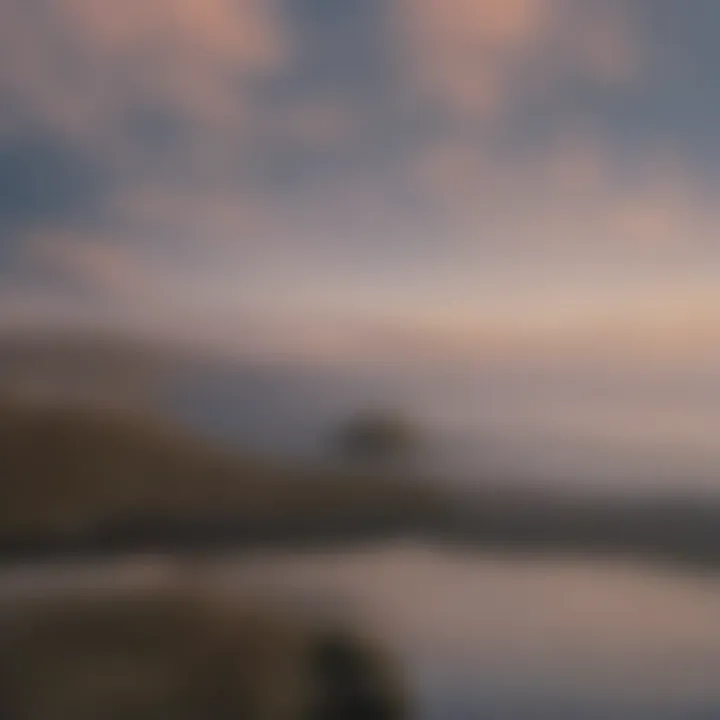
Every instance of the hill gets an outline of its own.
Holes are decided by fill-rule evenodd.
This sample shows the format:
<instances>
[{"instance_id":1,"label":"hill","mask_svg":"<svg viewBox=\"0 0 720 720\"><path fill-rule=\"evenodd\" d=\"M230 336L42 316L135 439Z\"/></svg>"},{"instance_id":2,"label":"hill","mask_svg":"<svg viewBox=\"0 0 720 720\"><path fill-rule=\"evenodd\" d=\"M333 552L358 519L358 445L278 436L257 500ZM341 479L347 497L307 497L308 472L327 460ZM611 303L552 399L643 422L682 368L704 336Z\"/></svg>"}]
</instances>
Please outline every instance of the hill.
<instances>
[{"instance_id":1,"label":"hill","mask_svg":"<svg viewBox=\"0 0 720 720\"><path fill-rule=\"evenodd\" d=\"M239 454L213 446L176 426L131 413L5 398L0 403L0 554L36 550L40 552L103 551L126 548L250 542L320 541L425 524L437 511L442 495L417 482L378 474L284 464L259 455Z\"/></svg>"}]
</instances>

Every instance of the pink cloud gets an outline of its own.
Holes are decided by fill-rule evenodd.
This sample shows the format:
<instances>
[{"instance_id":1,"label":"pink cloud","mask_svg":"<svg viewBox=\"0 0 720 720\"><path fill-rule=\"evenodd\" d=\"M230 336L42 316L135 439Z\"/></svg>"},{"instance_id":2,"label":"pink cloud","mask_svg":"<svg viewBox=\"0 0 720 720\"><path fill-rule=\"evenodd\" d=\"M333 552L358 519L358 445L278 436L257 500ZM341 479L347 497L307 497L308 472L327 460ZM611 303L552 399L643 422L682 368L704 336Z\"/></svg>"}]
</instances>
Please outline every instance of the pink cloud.
<instances>
[{"instance_id":1,"label":"pink cloud","mask_svg":"<svg viewBox=\"0 0 720 720\"><path fill-rule=\"evenodd\" d=\"M628 14L606 4L563 0L394 0L395 22L408 72L420 93L443 106L451 113L470 114L476 117L490 117L509 108L514 99L529 91L537 92L537 81L550 86L568 74L580 73L586 80L607 85L624 84L638 79L642 56L636 30L632 25Z\"/></svg>"},{"instance_id":2,"label":"pink cloud","mask_svg":"<svg viewBox=\"0 0 720 720\"><path fill-rule=\"evenodd\" d=\"M116 3L93 0L11 0L3 6L0 30L0 85L12 92L26 117L58 128L87 145L117 139L118 124L136 102L165 107L178 118L194 122L210 132L232 128L241 129L251 108L243 83L260 74L275 73L289 61L290 44L275 0L133 0Z\"/></svg>"},{"instance_id":3,"label":"pink cloud","mask_svg":"<svg viewBox=\"0 0 720 720\"><path fill-rule=\"evenodd\" d=\"M609 86L632 86L640 82L647 62L647 49L631 14L620 10L618 5L611 3L587 3L578 18L563 29L568 63L576 62L582 71L593 79Z\"/></svg>"},{"instance_id":4,"label":"pink cloud","mask_svg":"<svg viewBox=\"0 0 720 720\"><path fill-rule=\"evenodd\" d=\"M75 35L98 55L112 58L138 54L152 61L154 55L170 54L173 60L185 62L184 57L191 62L220 62L224 59L245 68L256 69L276 67L283 60L284 48L279 33L272 0L241 0L233 2L221 0L126 0L121 3L109 4L103 0L55 0L54 7L67 22Z\"/></svg>"},{"instance_id":5,"label":"pink cloud","mask_svg":"<svg viewBox=\"0 0 720 720\"><path fill-rule=\"evenodd\" d=\"M161 280L145 258L128 247L106 238L74 236L54 234L35 238L28 243L26 249L26 259L30 266L54 272L71 284L91 290L101 298L109 298L116 302L136 301L149 296Z\"/></svg>"},{"instance_id":6,"label":"pink cloud","mask_svg":"<svg viewBox=\"0 0 720 720\"><path fill-rule=\"evenodd\" d=\"M471 0L395 0L398 26L401 34L401 45L407 53L409 66L424 93L449 107L483 113L493 110L504 101L505 90L514 62L531 48L545 35L554 7L552 0L484 0L478 3Z\"/></svg>"}]
</instances>

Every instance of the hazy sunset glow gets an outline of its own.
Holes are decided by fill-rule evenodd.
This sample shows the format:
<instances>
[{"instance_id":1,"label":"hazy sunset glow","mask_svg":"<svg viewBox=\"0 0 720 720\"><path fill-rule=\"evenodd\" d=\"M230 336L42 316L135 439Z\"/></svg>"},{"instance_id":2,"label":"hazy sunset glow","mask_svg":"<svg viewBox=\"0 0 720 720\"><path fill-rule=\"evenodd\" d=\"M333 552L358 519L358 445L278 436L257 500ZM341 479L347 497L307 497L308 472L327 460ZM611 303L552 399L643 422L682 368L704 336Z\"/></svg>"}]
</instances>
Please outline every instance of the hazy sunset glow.
<instances>
[{"instance_id":1,"label":"hazy sunset glow","mask_svg":"<svg viewBox=\"0 0 720 720\"><path fill-rule=\"evenodd\" d=\"M103 327L186 341L222 352L349 367L394 365L515 382L526 375L572 377L576 392L564 411L579 418L592 407L602 416L609 382L627 413L682 415L684 427L712 427L720 415L717 363L720 358L720 246L716 240L720 105L715 74L720 6L711 0L130 0L6 0L0 12L0 321L4 327Z\"/></svg>"}]
</instances>

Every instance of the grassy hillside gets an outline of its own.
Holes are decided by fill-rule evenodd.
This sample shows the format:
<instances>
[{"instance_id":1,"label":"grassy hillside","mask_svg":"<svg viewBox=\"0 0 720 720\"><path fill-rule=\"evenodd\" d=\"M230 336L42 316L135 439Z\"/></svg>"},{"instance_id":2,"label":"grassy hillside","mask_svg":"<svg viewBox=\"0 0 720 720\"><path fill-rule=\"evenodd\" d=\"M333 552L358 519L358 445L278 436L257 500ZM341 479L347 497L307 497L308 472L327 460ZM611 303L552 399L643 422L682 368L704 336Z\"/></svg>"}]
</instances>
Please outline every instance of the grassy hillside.
<instances>
[{"instance_id":1,"label":"grassy hillside","mask_svg":"<svg viewBox=\"0 0 720 720\"><path fill-rule=\"evenodd\" d=\"M415 479L369 471L285 466L263 457L237 455L216 449L173 427L136 416L98 410L34 405L7 400L0 402L0 562L38 557L89 555L145 550L208 550L278 544L297 548L306 544L327 545L415 533L432 540L506 552L625 555L720 568L720 501L692 496L597 497L485 480L472 494L451 493L446 485L429 486Z\"/></svg>"},{"instance_id":2,"label":"grassy hillside","mask_svg":"<svg viewBox=\"0 0 720 720\"><path fill-rule=\"evenodd\" d=\"M159 535L181 525L204 524L207 531L258 534L298 533L373 524L398 521L410 522L436 511L439 495L415 483L368 474L282 466L263 457L243 456L217 449L174 427L142 417L93 409L17 402L6 398L0 402L0 540L27 537L49 538L89 536L110 532L140 535L156 531Z\"/></svg>"}]
</instances>

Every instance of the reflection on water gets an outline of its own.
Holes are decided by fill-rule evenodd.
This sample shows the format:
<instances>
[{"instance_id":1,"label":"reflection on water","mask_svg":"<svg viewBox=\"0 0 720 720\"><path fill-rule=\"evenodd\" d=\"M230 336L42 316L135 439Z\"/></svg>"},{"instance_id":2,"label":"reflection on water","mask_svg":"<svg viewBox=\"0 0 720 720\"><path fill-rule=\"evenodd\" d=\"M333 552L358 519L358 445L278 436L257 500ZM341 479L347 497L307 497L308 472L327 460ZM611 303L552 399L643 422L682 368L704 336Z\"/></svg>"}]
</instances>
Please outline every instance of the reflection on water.
<instances>
[{"instance_id":1,"label":"reflection on water","mask_svg":"<svg viewBox=\"0 0 720 720\"><path fill-rule=\"evenodd\" d=\"M674 575L654 569L576 561L508 561L474 554L400 544L362 550L296 556L258 553L240 558L222 558L206 564L180 565L169 559L156 558L110 566L16 571L2 583L3 593L42 593L81 586L91 589L116 586L165 584L171 582L207 583L225 592L254 591L313 606L318 611L347 613L392 644L406 661L421 717L433 718L606 718L716 718L720 712L720 579Z\"/></svg>"}]
</instances>

